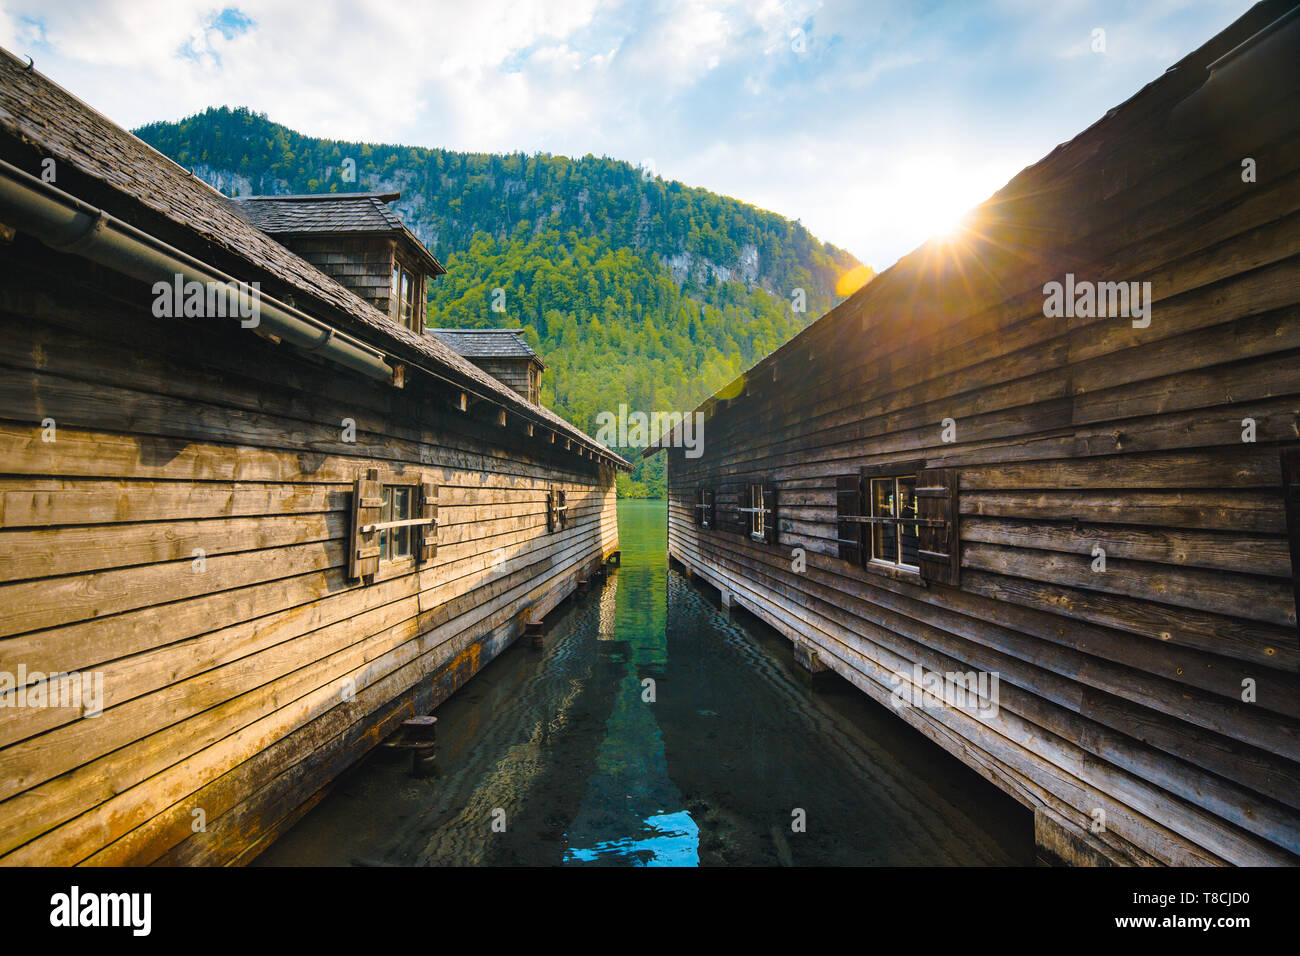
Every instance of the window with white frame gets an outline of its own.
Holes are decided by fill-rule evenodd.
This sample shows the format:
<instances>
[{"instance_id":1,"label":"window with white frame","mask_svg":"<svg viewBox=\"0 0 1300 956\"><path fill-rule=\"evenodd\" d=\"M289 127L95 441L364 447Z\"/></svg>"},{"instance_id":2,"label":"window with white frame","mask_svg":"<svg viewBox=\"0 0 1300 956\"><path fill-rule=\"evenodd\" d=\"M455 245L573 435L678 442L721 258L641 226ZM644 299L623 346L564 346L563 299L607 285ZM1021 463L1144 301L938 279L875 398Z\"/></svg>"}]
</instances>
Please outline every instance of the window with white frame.
<instances>
[{"instance_id":1,"label":"window with white frame","mask_svg":"<svg viewBox=\"0 0 1300 956\"><path fill-rule=\"evenodd\" d=\"M383 490L380 523L410 521L413 517L416 487L407 485L384 485ZM411 525L400 525L379 530L380 563L410 558L413 554Z\"/></svg>"},{"instance_id":2,"label":"window with white frame","mask_svg":"<svg viewBox=\"0 0 1300 956\"><path fill-rule=\"evenodd\" d=\"M742 492L740 513L745 519L745 526L751 539L771 545L777 542L777 494L775 486L766 482L748 484Z\"/></svg>"},{"instance_id":3,"label":"window with white frame","mask_svg":"<svg viewBox=\"0 0 1300 956\"><path fill-rule=\"evenodd\" d=\"M401 324L416 331L422 331L418 323L420 319L418 298L421 287L420 277L398 264L394 264L390 292L390 317Z\"/></svg>"},{"instance_id":4,"label":"window with white frame","mask_svg":"<svg viewBox=\"0 0 1300 956\"><path fill-rule=\"evenodd\" d=\"M904 568L919 569L919 529L916 492L917 479L915 475L869 478L870 556L871 561Z\"/></svg>"}]
</instances>

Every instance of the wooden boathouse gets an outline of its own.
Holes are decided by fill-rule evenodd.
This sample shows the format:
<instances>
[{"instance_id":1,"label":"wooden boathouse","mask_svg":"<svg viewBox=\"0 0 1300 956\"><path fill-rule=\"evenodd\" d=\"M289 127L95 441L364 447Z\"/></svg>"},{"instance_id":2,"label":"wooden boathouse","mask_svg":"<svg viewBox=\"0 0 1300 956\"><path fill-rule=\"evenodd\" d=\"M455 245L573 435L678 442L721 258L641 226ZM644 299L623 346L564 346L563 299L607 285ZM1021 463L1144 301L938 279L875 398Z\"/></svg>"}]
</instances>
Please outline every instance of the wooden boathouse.
<instances>
[{"instance_id":1,"label":"wooden boathouse","mask_svg":"<svg viewBox=\"0 0 1300 956\"><path fill-rule=\"evenodd\" d=\"M437 705L607 561L618 547L613 474L628 462L425 332L425 286L444 270L389 208L395 194L228 199L5 52L0 56L0 864L244 863L311 807L336 776L402 725Z\"/></svg>"},{"instance_id":2,"label":"wooden boathouse","mask_svg":"<svg viewBox=\"0 0 1300 956\"><path fill-rule=\"evenodd\" d=\"M1300 15L1285 3L1262 3L1092 126L1023 172L973 213L957 235L925 243L706 403L703 455L690 458L669 439L669 555L736 605L785 633L809 668L833 670L1032 810L1042 859L1087 864L1295 864L1300 861L1300 636L1296 629L1300 538Z\"/></svg>"}]
</instances>

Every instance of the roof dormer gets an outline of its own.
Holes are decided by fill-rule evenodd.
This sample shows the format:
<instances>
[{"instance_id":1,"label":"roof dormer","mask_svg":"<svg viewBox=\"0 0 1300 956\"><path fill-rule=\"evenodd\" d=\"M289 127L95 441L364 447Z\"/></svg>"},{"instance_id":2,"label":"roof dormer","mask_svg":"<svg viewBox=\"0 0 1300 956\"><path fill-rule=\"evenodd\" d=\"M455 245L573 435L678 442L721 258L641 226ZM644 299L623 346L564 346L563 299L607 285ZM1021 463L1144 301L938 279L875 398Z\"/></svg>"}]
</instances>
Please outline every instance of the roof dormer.
<instances>
[{"instance_id":1,"label":"roof dormer","mask_svg":"<svg viewBox=\"0 0 1300 956\"><path fill-rule=\"evenodd\" d=\"M401 196L399 192L246 197L234 200L236 208L254 225L390 317L395 322L421 334L424 330L427 280L447 271L388 205Z\"/></svg>"},{"instance_id":2,"label":"roof dormer","mask_svg":"<svg viewBox=\"0 0 1300 956\"><path fill-rule=\"evenodd\" d=\"M431 329L427 332L489 374L510 387L533 403L540 404L540 381L545 365L525 340L522 329Z\"/></svg>"}]
</instances>

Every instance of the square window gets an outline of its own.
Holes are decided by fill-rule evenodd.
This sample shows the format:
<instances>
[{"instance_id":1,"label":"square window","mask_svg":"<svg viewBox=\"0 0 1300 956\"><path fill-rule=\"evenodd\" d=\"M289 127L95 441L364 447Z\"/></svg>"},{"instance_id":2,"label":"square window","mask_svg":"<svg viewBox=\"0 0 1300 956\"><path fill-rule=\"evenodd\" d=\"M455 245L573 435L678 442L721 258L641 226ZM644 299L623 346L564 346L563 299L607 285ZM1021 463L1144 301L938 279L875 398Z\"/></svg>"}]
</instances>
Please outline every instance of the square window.
<instances>
[{"instance_id":1,"label":"square window","mask_svg":"<svg viewBox=\"0 0 1300 956\"><path fill-rule=\"evenodd\" d=\"M878 574L905 581L917 580L960 587L959 476L956 469L949 467L928 468L925 460L866 465L855 475L838 475L834 477L835 541L838 557Z\"/></svg>"}]
</instances>

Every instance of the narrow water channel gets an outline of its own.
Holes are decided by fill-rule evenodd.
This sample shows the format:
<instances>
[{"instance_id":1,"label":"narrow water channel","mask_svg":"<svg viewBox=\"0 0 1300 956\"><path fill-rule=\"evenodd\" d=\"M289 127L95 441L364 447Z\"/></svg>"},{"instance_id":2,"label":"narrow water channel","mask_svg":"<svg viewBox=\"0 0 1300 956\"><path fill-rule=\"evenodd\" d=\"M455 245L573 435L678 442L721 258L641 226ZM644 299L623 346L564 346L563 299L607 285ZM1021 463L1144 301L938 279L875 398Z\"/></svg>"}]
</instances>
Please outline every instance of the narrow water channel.
<instances>
[{"instance_id":1,"label":"narrow water channel","mask_svg":"<svg viewBox=\"0 0 1300 956\"><path fill-rule=\"evenodd\" d=\"M1032 817L1024 809L846 682L815 691L793 660L789 642L749 615L721 608L715 591L690 583L667 565L664 502L621 501L618 508L623 567L548 617L545 650L515 644L438 709L438 757L432 777L412 777L409 757L381 751L341 779L327 797L257 860L260 865L1013 865L1033 862Z\"/></svg>"}]
</instances>

